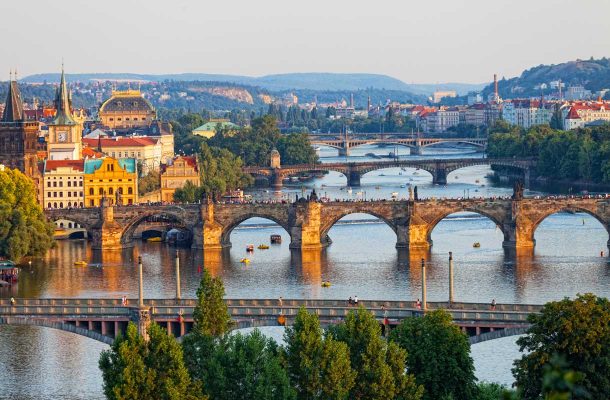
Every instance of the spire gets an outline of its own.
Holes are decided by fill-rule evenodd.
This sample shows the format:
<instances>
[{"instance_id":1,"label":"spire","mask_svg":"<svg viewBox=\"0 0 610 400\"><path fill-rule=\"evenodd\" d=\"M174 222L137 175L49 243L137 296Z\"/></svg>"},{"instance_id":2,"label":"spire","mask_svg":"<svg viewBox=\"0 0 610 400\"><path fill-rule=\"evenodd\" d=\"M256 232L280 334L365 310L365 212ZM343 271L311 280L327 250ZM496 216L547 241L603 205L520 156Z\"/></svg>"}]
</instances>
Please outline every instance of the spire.
<instances>
[{"instance_id":1,"label":"spire","mask_svg":"<svg viewBox=\"0 0 610 400\"><path fill-rule=\"evenodd\" d=\"M5 104L5 108L2 117L1 122L18 122L23 120L23 106L19 89L16 79L15 81L11 70L9 83L7 96Z\"/></svg>"},{"instance_id":2,"label":"spire","mask_svg":"<svg viewBox=\"0 0 610 400\"><path fill-rule=\"evenodd\" d=\"M76 125L76 123L72 117L71 112L71 103L70 98L67 87L63 65L62 62L62 71L61 75L60 84L56 94L55 104L56 112L57 110L56 116L52 124L55 125Z\"/></svg>"}]
</instances>

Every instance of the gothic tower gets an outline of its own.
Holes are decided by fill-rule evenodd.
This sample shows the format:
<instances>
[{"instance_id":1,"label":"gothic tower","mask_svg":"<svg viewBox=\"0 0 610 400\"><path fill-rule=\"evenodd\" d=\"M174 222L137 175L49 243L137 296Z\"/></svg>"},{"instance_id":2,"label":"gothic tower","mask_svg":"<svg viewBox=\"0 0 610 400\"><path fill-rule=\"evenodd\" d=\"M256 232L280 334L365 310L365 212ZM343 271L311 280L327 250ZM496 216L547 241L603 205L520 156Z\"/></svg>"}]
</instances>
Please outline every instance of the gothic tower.
<instances>
[{"instance_id":1,"label":"gothic tower","mask_svg":"<svg viewBox=\"0 0 610 400\"><path fill-rule=\"evenodd\" d=\"M21 96L17 82L11 73L5 107L0 123L0 163L11 168L16 168L31 178L36 178L39 174L37 163L37 156L36 152L39 126L38 122L27 122L25 116Z\"/></svg>"},{"instance_id":2,"label":"gothic tower","mask_svg":"<svg viewBox=\"0 0 610 400\"><path fill-rule=\"evenodd\" d=\"M72 115L71 100L67 87L64 71L62 65L62 70L60 84L56 93L55 104L56 114L55 118L49 125L49 134L47 143L48 157L51 160L77 160L82 158L82 134L80 124L76 122Z\"/></svg>"}]
</instances>

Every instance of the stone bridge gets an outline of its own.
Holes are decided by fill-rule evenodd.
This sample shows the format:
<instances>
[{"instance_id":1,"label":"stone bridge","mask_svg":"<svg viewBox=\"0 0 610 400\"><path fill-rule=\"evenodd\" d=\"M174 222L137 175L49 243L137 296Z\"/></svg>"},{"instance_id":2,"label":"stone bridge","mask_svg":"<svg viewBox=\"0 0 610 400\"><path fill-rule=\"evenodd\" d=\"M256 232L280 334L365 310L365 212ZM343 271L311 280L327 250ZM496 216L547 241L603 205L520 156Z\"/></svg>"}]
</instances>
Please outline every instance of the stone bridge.
<instances>
[{"instance_id":1,"label":"stone bridge","mask_svg":"<svg viewBox=\"0 0 610 400\"><path fill-rule=\"evenodd\" d=\"M129 299L127 306L123 306L120 299L17 299L13 306L8 299L0 299L0 324L42 326L79 334L110 345L119 334L124 334L130 320L137 324L142 333L151 321L155 321L176 337L182 337L192 329L195 299L147 299L140 308L137 299ZM463 303L427 302L427 310L444 309L451 314L455 323L470 336L472 343L523 333L528 326L527 316L540 311L541 306L529 305L497 304L495 311L490 310L488 304ZM280 314L285 317L287 326L291 324L301 306L318 315L323 326L340 323L350 311L356 309L344 300L297 300L283 299L281 306L278 300L266 299L227 299L228 310L237 328L271 326L277 326ZM395 301L361 300L359 304L374 313L379 322L383 325L384 309L388 312L389 328L396 326L402 319L422 315L422 311L411 301Z\"/></svg>"},{"instance_id":2,"label":"stone bridge","mask_svg":"<svg viewBox=\"0 0 610 400\"><path fill-rule=\"evenodd\" d=\"M385 222L396 234L396 248L427 250L432 244L431 235L434 228L444 217L457 212L473 212L488 217L497 225L504 235L504 246L511 249L535 247L534 233L537 227L548 215L563 211L584 212L596 218L608 231L610 226L610 198L525 198L516 200L510 199L438 199L394 201L390 200L370 201L319 202L313 192L309 199L302 198L293 203L257 203L221 204L160 205L106 206L95 208L45 210L49 220L67 219L78 223L89 232L93 248L104 249L117 249L133 246L133 231L150 216L163 216L164 220L174 220L191 233L193 248L218 249L230 247L230 235L233 229L242 222L253 217L265 218L275 222L286 230L290 237L290 249L319 249L329 245L328 231L338 220L347 215L357 213L370 214Z\"/></svg>"},{"instance_id":3,"label":"stone bridge","mask_svg":"<svg viewBox=\"0 0 610 400\"><path fill-rule=\"evenodd\" d=\"M535 171L536 160L529 158L522 159L506 158L491 159L487 158L464 158L460 159L426 159L414 160L410 159L374 162L334 163L306 164L302 165L282 166L278 168L266 167L245 167L243 171L256 176L262 176L269 180L275 189L281 189L284 178L301 173L310 172L335 171L344 174L347 178L348 186L360 186L361 176L369 172L382 169L402 167L415 168L427 171L432 175L433 184L447 184L447 176L450 172L467 167L481 165L501 166L508 167L522 171L525 185L529 187L530 175Z\"/></svg>"},{"instance_id":4,"label":"stone bridge","mask_svg":"<svg viewBox=\"0 0 610 400\"><path fill-rule=\"evenodd\" d=\"M409 147L411 150L411 154L421 155L423 148L430 146L449 143L456 144L467 144L484 150L487 145L487 139L469 138L407 138L389 135L386 137L364 138L355 138L343 137L328 139L324 139L314 136L309 137L311 144L317 146L321 145L335 148L339 150L339 156L348 156L352 148L364 145L377 144L395 145Z\"/></svg>"}]
</instances>

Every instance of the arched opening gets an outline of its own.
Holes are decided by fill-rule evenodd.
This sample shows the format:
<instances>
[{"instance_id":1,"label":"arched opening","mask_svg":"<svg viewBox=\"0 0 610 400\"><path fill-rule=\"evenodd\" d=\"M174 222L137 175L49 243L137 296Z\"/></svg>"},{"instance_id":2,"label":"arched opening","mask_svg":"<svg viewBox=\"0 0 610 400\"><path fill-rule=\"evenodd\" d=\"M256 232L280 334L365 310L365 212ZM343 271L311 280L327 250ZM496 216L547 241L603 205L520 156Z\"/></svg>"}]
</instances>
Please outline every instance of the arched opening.
<instances>
[{"instance_id":1,"label":"arched opening","mask_svg":"<svg viewBox=\"0 0 610 400\"><path fill-rule=\"evenodd\" d=\"M363 212L359 213L352 213L339 215L324 224L321 230L321 241L325 244L337 243L340 242L345 244L333 246L336 247L354 247L354 250L361 247L353 241L358 237L368 242L375 239L375 243L383 248L395 249L396 241L396 234L392 225L381 216ZM363 246L368 248L372 244L367 244Z\"/></svg>"},{"instance_id":2,"label":"arched opening","mask_svg":"<svg viewBox=\"0 0 610 400\"><path fill-rule=\"evenodd\" d=\"M393 167L378 169L367 172L361 176L361 184L368 186L393 186L404 190L397 190L401 197L408 197L408 186L421 185L430 185L433 179L432 174L425 170L415 167ZM377 197L372 194L369 198Z\"/></svg>"},{"instance_id":3,"label":"arched opening","mask_svg":"<svg viewBox=\"0 0 610 400\"><path fill-rule=\"evenodd\" d=\"M253 245L256 253L273 253L268 251L282 247L288 246L291 242L291 234L280 222L268 217L247 215L234 221L232 225L226 228L223 232L221 238L221 242L224 247L230 247L240 254L244 254L245 250L248 245ZM257 251L258 245L269 246L269 249L260 249L260 252ZM272 236L277 237L279 234L279 243L275 239L272 243Z\"/></svg>"},{"instance_id":4,"label":"arched opening","mask_svg":"<svg viewBox=\"0 0 610 400\"><path fill-rule=\"evenodd\" d=\"M583 258L601 259L600 254L608 255L609 228L605 225L595 216L583 210L570 210L568 211L559 211L548 215L536 223L533 229L533 235L536 243L535 252L537 256L546 256L561 259L557 261L563 263L567 262L574 263L577 258L584 262Z\"/></svg>"},{"instance_id":5,"label":"arched opening","mask_svg":"<svg viewBox=\"0 0 610 400\"><path fill-rule=\"evenodd\" d=\"M323 144L316 144L315 143L314 148L319 157L322 158L338 157L340 149L337 147L332 146Z\"/></svg>"},{"instance_id":6,"label":"arched opening","mask_svg":"<svg viewBox=\"0 0 610 400\"><path fill-rule=\"evenodd\" d=\"M428 232L428 240L430 244L434 244L432 249L433 253L437 253L445 255L449 252L452 252L458 256L481 257L481 254L496 254L492 257L495 259L498 254L502 254L502 247L505 240L505 235L499 222L494 220L491 216L485 215L475 211L467 210L463 211L458 211L445 215L432 224Z\"/></svg>"},{"instance_id":7,"label":"arched opening","mask_svg":"<svg viewBox=\"0 0 610 400\"><path fill-rule=\"evenodd\" d=\"M491 183L487 177L493 175L493 171L490 165L484 164L473 165L457 169L452 171L447 174L447 184L456 183L462 184L464 185L469 185L465 187L468 191L465 196L474 197L485 197L488 191L484 188L490 186Z\"/></svg>"},{"instance_id":8,"label":"arched opening","mask_svg":"<svg viewBox=\"0 0 610 400\"><path fill-rule=\"evenodd\" d=\"M171 213L159 213L157 214L148 214L139 216L128 224L124 230L121 239L122 243L127 244L132 243L133 239L140 239L151 242L166 241L172 244L181 245L190 245L192 240L192 230L183 219L178 216ZM172 230L181 232L181 234L171 236L166 234Z\"/></svg>"},{"instance_id":9,"label":"arched opening","mask_svg":"<svg viewBox=\"0 0 610 400\"><path fill-rule=\"evenodd\" d=\"M483 151L483 147L469 142L466 140L462 142L452 142L450 143L446 142L442 142L432 143L424 146L422 150L426 154L438 154L447 155L468 154L479 153Z\"/></svg>"}]
</instances>

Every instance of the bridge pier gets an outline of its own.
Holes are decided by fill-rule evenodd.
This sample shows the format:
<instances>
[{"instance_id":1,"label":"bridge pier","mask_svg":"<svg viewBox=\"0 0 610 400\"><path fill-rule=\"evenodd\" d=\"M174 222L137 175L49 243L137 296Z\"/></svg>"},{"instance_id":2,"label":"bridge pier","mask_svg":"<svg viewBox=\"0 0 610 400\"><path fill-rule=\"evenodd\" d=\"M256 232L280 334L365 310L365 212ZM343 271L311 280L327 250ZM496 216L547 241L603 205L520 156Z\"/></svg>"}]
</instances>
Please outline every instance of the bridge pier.
<instances>
[{"instance_id":1,"label":"bridge pier","mask_svg":"<svg viewBox=\"0 0 610 400\"><path fill-rule=\"evenodd\" d=\"M348 180L348 186L353 187L357 187L361 185L361 175L359 171L349 169Z\"/></svg>"},{"instance_id":2,"label":"bridge pier","mask_svg":"<svg viewBox=\"0 0 610 400\"><path fill-rule=\"evenodd\" d=\"M93 226L90 232L92 237L92 249L111 250L118 250L127 247L122 241L123 228L119 223L114 220L114 206L107 204L105 197L99 209L100 219L98 223Z\"/></svg>"},{"instance_id":3,"label":"bridge pier","mask_svg":"<svg viewBox=\"0 0 610 400\"><path fill-rule=\"evenodd\" d=\"M273 174L271 178L271 184L272 188L276 191L280 191L283 187L283 176L280 174L278 169L275 169Z\"/></svg>"},{"instance_id":4,"label":"bridge pier","mask_svg":"<svg viewBox=\"0 0 610 400\"><path fill-rule=\"evenodd\" d=\"M338 155L341 157L345 157L350 156L350 148L346 146L347 147L340 147L338 150Z\"/></svg>"},{"instance_id":5,"label":"bridge pier","mask_svg":"<svg viewBox=\"0 0 610 400\"><path fill-rule=\"evenodd\" d=\"M443 168L436 168L432 174L433 178L433 184L444 185L448 184L447 183L447 174L445 169Z\"/></svg>"},{"instance_id":6,"label":"bridge pier","mask_svg":"<svg viewBox=\"0 0 610 400\"><path fill-rule=\"evenodd\" d=\"M423 146L417 145L413 147L410 147L410 154L413 155L422 155L423 153Z\"/></svg>"}]
</instances>

